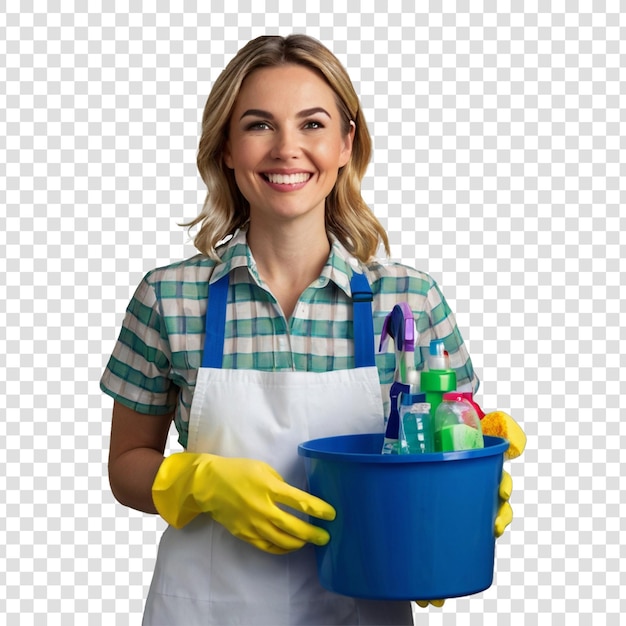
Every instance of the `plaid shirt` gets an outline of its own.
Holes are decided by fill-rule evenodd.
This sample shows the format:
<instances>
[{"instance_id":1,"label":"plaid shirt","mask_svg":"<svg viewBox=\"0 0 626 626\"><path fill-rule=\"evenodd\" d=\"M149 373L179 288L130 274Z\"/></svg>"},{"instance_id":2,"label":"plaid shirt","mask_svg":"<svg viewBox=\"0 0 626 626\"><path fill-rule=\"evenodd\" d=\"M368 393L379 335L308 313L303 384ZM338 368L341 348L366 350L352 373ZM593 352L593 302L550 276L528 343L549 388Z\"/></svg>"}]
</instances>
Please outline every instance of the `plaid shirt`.
<instances>
[{"instance_id":1,"label":"plaid shirt","mask_svg":"<svg viewBox=\"0 0 626 626\"><path fill-rule=\"evenodd\" d=\"M282 371L285 370L321 372L354 367L350 279L355 268L365 272L372 288L375 341L378 348L384 318L398 302L408 302L415 316L420 349L415 352L415 367L422 369L431 338L444 338L452 367L457 371L457 388L476 391L478 382L452 313L436 283L429 275L403 265L377 260L364 265L354 259L337 240L333 240L331 252L319 278L303 292L290 319L286 320L276 300L258 274L244 231L240 231L221 249L221 263L202 255L149 272L138 287L128 307L119 337L101 380L101 389L119 402L140 413L163 415L176 410L174 419L181 445L186 448L189 414L198 369L201 363L209 285L230 271L230 286L225 333L223 368ZM391 340L386 352L375 356L384 400L388 399L389 386L393 381L395 369L394 347Z\"/></svg>"}]
</instances>

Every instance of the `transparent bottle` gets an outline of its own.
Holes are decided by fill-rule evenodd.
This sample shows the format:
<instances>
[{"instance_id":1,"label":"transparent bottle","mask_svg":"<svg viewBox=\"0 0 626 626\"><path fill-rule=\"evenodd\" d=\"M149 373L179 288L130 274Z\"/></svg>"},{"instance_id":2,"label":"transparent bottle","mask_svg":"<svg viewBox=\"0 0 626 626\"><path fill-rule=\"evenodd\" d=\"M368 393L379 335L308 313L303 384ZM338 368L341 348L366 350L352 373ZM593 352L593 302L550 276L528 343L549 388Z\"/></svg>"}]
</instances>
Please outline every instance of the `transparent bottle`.
<instances>
[{"instance_id":1,"label":"transparent bottle","mask_svg":"<svg viewBox=\"0 0 626 626\"><path fill-rule=\"evenodd\" d=\"M434 421L434 445L436 451L443 452L472 449L485 447L479 415L472 404L461 393L453 392L444 394L442 401L436 409Z\"/></svg>"},{"instance_id":2,"label":"transparent bottle","mask_svg":"<svg viewBox=\"0 0 626 626\"><path fill-rule=\"evenodd\" d=\"M402 393L400 407L400 440L402 444L402 453L411 454L429 453L434 451L434 440L430 410L430 405L426 403L424 394Z\"/></svg>"}]
</instances>

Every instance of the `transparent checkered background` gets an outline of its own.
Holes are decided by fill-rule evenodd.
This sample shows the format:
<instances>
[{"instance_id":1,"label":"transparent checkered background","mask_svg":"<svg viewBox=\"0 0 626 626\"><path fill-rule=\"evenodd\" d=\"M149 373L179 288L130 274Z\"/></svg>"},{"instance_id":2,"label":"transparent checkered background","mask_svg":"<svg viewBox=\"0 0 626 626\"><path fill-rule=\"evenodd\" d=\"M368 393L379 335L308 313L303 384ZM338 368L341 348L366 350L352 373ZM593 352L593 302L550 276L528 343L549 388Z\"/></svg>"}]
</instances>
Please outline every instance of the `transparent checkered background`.
<instances>
[{"instance_id":1,"label":"transparent checkered background","mask_svg":"<svg viewBox=\"0 0 626 626\"><path fill-rule=\"evenodd\" d=\"M115 503L105 474L112 401L99 392L98 381L116 339L127 302L145 271L195 253L188 236L177 224L196 215L205 194L194 165L201 111L214 79L240 46L257 35L305 32L322 40L340 57L353 78L374 137L374 155L363 193L390 233L394 257L430 272L443 285L482 381L482 406L510 411L528 433L525 456L506 465L513 476L515 522L498 542L494 586L472 597L448 601L443 609L416 610L417 624L617 624L626 607L623 595L626 565L622 450L626 445L622 415L624 327L625 188L626 20L617 2L432 2L414 10L412 2L353 2L349 0L186 2L172 3L85 2L32 0L5 4L0 19L0 182L2 258L0 268L0 609L9 624L139 624L163 522Z\"/></svg>"}]
</instances>

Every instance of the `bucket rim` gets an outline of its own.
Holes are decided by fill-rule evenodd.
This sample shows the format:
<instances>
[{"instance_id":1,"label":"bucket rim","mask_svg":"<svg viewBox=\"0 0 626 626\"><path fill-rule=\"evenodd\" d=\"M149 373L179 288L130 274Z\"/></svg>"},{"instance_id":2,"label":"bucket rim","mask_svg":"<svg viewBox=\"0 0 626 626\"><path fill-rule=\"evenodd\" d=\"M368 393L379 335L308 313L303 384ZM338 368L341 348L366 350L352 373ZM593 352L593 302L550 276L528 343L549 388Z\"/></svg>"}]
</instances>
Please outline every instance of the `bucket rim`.
<instances>
[{"instance_id":1,"label":"bucket rim","mask_svg":"<svg viewBox=\"0 0 626 626\"><path fill-rule=\"evenodd\" d=\"M363 434L350 434L314 439L298 444L298 455L309 458L356 463L399 464L405 464L459 461L500 455L504 454L509 447L509 443L505 438L484 435L485 448L447 452L438 452L402 455L384 455L380 453L370 453L342 451L327 448L328 444L349 439L355 442L369 440L373 438L379 439L382 447L383 435L379 433L367 433Z\"/></svg>"}]
</instances>

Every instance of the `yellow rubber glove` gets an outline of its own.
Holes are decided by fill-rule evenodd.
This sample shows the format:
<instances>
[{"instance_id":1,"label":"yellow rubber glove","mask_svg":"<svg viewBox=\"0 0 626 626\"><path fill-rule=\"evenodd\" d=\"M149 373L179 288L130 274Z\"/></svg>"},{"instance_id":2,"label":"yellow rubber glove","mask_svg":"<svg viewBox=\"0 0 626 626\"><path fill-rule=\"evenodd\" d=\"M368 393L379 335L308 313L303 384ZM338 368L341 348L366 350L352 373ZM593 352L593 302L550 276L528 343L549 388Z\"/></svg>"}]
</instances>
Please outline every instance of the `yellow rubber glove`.
<instances>
[{"instance_id":1,"label":"yellow rubber glove","mask_svg":"<svg viewBox=\"0 0 626 626\"><path fill-rule=\"evenodd\" d=\"M444 606L445 600L441 599L443 600L418 600L417 599L416 604L422 608L425 608L431 605L435 607L440 608Z\"/></svg>"},{"instance_id":2,"label":"yellow rubber glove","mask_svg":"<svg viewBox=\"0 0 626 626\"><path fill-rule=\"evenodd\" d=\"M494 533L496 538L500 537L504 532L505 528L512 522L513 516L513 512L509 502L512 491L512 479L509 473L503 470L501 482L499 488L500 507L499 507L495 521Z\"/></svg>"},{"instance_id":3,"label":"yellow rubber glove","mask_svg":"<svg viewBox=\"0 0 626 626\"><path fill-rule=\"evenodd\" d=\"M325 530L310 524L282 509L279 505L284 505L302 513L326 520L333 520L336 512L332 506L310 494L287 484L277 472L267 464L259 460L183 452L170 455L163 462L158 471L152 487L152 496L157 512L172 526L180 529L201 513L207 513L235 536L267 552L280 555L301 548L308 542L324 546L331 539Z\"/></svg>"},{"instance_id":4,"label":"yellow rubber glove","mask_svg":"<svg viewBox=\"0 0 626 626\"><path fill-rule=\"evenodd\" d=\"M526 436L523 430L511 416L502 411L495 411L486 414L481 421L483 434L502 437L509 441L509 449L504 453L507 460L514 459L522 454L526 445ZM504 470L498 492L501 503L496 518L494 532L496 538L501 536L508 525L512 522L513 512L509 502L512 491L512 477Z\"/></svg>"}]
</instances>

